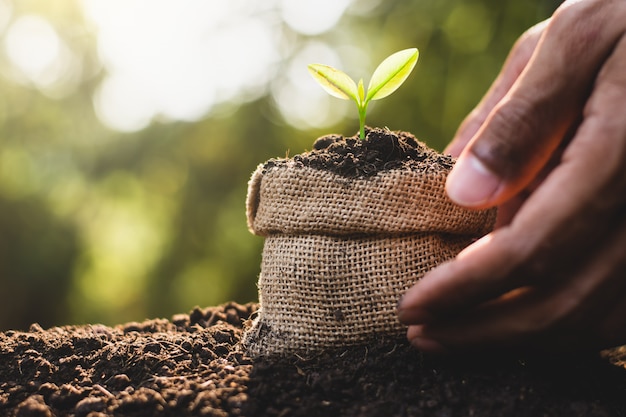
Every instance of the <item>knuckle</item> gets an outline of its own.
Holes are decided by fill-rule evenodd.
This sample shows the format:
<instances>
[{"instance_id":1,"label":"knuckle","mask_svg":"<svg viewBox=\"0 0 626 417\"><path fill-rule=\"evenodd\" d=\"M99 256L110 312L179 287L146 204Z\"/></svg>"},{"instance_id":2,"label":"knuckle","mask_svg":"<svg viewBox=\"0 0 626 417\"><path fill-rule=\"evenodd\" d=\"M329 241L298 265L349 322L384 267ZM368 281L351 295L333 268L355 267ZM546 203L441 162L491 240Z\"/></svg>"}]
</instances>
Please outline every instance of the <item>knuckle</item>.
<instances>
[{"instance_id":1,"label":"knuckle","mask_svg":"<svg viewBox=\"0 0 626 417\"><path fill-rule=\"evenodd\" d=\"M507 60L506 65L510 72L518 78L520 75L527 66L530 59L535 50L542 31L543 30L544 22L535 26L525 32L515 43Z\"/></svg>"},{"instance_id":2,"label":"knuckle","mask_svg":"<svg viewBox=\"0 0 626 417\"><path fill-rule=\"evenodd\" d=\"M626 11L625 3L621 0L588 0L584 1L576 0L567 0L554 12L547 27L547 31L553 34L561 33L568 37L575 36L580 41L576 44L581 44L580 49L586 48L591 44L597 41L597 33L606 29L606 25L610 22L622 22Z\"/></svg>"},{"instance_id":3,"label":"knuckle","mask_svg":"<svg viewBox=\"0 0 626 417\"><path fill-rule=\"evenodd\" d=\"M548 19L536 24L528 29L522 34L514 45L514 49L519 50L527 48L534 50L539 38L540 38L546 27L549 23L551 19Z\"/></svg>"},{"instance_id":4,"label":"knuckle","mask_svg":"<svg viewBox=\"0 0 626 417\"><path fill-rule=\"evenodd\" d=\"M544 305L537 309L525 322L523 332L526 336L532 339L544 339L548 337L554 337L566 331L568 319L572 313L571 309L552 305Z\"/></svg>"},{"instance_id":5,"label":"knuckle","mask_svg":"<svg viewBox=\"0 0 626 417\"><path fill-rule=\"evenodd\" d=\"M567 25L580 20L582 18L586 18L597 13L600 13L610 7L621 2L620 0L588 0L584 1L576 0L566 0L557 8L553 15L553 24L560 24Z\"/></svg>"},{"instance_id":6,"label":"knuckle","mask_svg":"<svg viewBox=\"0 0 626 417\"><path fill-rule=\"evenodd\" d=\"M484 136L473 144L472 151L483 163L497 174L504 178L514 178L520 175L523 168L534 155L537 147L538 140L541 136L540 129L541 118L537 116L531 103L517 96L502 103L491 115L489 119L490 130L488 136Z\"/></svg>"},{"instance_id":7,"label":"knuckle","mask_svg":"<svg viewBox=\"0 0 626 417\"><path fill-rule=\"evenodd\" d=\"M542 340L556 340L566 338L579 331L593 328L596 316L589 311L586 297L561 287L545 288L538 295L538 299L524 321L523 330L529 339Z\"/></svg>"}]
</instances>

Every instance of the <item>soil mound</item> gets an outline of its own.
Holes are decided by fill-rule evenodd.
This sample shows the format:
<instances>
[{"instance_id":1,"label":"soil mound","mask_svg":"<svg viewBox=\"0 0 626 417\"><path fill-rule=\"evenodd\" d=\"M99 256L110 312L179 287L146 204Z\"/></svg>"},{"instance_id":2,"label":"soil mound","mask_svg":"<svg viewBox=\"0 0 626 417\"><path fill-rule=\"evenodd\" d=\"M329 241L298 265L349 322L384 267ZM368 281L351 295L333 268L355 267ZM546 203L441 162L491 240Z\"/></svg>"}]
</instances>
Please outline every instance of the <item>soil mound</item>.
<instances>
[{"instance_id":1,"label":"soil mound","mask_svg":"<svg viewBox=\"0 0 626 417\"><path fill-rule=\"evenodd\" d=\"M189 314L176 315L171 320L159 319L110 327L99 325L57 327L46 330L34 324L28 332L0 332L0 416L78 416L93 417L116 416L493 416L626 416L626 348L618 348L596 355L537 357L434 358L421 355L402 340L381 340L374 344L326 352L311 358L294 357L280 361L252 360L241 352L239 343L243 330L258 308L256 304L229 303L221 306L194 310Z\"/></svg>"},{"instance_id":2,"label":"soil mound","mask_svg":"<svg viewBox=\"0 0 626 417\"><path fill-rule=\"evenodd\" d=\"M357 136L345 137L338 135L329 135L318 138L315 142L311 151L295 155L292 162L288 159L272 159L265 163L265 169L281 164L292 163L296 166L304 166L316 169L325 170L350 178L359 177L370 177L378 173L394 169L406 169L421 172L433 171L431 172L448 171L452 168L454 161L450 156L439 154L415 138L411 133L378 128L372 128L366 127L366 139L362 140Z\"/></svg>"}]
</instances>

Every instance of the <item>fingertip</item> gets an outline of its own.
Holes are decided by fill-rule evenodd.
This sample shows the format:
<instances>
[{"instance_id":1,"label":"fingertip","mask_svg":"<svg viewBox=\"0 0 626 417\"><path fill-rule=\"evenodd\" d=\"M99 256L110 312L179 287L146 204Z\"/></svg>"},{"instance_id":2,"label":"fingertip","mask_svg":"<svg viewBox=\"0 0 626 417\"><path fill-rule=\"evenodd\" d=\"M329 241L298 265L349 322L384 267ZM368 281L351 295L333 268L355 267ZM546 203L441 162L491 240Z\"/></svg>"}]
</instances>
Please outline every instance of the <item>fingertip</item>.
<instances>
[{"instance_id":1,"label":"fingertip","mask_svg":"<svg viewBox=\"0 0 626 417\"><path fill-rule=\"evenodd\" d=\"M430 353L446 353L449 351L441 343L424 334L424 326L418 325L416 326L410 326L407 332L407 337L411 345L417 349L423 352Z\"/></svg>"},{"instance_id":2,"label":"fingertip","mask_svg":"<svg viewBox=\"0 0 626 417\"><path fill-rule=\"evenodd\" d=\"M434 316L422 306L422 297L423 295L422 286L418 283L405 292L398 302L396 311L400 322L407 325L424 323L430 321ZM423 284L423 279L419 282Z\"/></svg>"}]
</instances>

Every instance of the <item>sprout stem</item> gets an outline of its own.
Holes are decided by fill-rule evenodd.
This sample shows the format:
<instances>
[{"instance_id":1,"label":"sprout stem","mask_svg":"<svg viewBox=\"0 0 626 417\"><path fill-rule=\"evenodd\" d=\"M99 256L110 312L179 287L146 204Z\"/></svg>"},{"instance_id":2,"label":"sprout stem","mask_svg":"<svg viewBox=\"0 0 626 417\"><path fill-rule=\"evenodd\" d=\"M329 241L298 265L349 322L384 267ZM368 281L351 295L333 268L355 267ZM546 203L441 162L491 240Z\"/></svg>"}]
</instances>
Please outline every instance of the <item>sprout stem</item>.
<instances>
[{"instance_id":1,"label":"sprout stem","mask_svg":"<svg viewBox=\"0 0 626 417\"><path fill-rule=\"evenodd\" d=\"M361 140L365 140L365 120L367 108L367 104L366 102L363 106L359 106L358 111L359 115L360 131L360 138Z\"/></svg>"}]
</instances>

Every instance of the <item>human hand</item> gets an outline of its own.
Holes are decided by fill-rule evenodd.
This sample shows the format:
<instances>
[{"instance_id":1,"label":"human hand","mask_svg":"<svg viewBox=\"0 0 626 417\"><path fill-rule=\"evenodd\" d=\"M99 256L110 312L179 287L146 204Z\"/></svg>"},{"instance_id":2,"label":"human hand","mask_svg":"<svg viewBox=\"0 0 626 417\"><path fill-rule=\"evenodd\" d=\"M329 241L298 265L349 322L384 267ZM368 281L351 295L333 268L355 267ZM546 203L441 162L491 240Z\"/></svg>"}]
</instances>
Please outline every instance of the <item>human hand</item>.
<instances>
[{"instance_id":1,"label":"human hand","mask_svg":"<svg viewBox=\"0 0 626 417\"><path fill-rule=\"evenodd\" d=\"M400 320L409 325L408 338L419 349L432 352L448 352L505 347L547 350L597 349L626 343L626 2L619 0L580 0L565 2L550 19L527 32L514 47L493 87L461 126L447 151L460 156L447 181L447 193L458 204L475 208L500 207L495 231L468 247L453 260L432 270L404 295L398 310Z\"/></svg>"}]
</instances>

